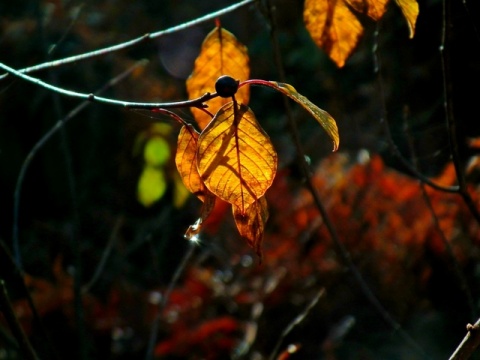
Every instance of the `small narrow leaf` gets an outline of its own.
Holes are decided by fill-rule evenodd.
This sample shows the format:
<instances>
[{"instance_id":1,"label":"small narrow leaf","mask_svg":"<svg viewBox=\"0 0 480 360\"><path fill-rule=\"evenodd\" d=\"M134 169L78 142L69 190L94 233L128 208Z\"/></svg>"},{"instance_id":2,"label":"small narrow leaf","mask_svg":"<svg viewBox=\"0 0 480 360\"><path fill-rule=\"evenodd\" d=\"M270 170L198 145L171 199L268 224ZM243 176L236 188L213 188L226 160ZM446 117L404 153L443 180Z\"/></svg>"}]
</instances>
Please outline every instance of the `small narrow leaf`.
<instances>
[{"instance_id":1,"label":"small narrow leaf","mask_svg":"<svg viewBox=\"0 0 480 360\"><path fill-rule=\"evenodd\" d=\"M235 206L232 207L234 219L238 230L242 238L246 240L250 247L252 247L260 258L262 257L261 246L266 222L268 218L268 206L265 197L262 197L250 205L242 213L241 209Z\"/></svg>"},{"instance_id":2,"label":"small narrow leaf","mask_svg":"<svg viewBox=\"0 0 480 360\"><path fill-rule=\"evenodd\" d=\"M214 194L223 200L237 207L242 211L262 196L271 185L275 176L277 167L277 154L268 136L260 126L251 110L247 106L232 101L222 107L201 134L198 140L197 162L200 175L208 189Z\"/></svg>"},{"instance_id":3,"label":"small narrow leaf","mask_svg":"<svg viewBox=\"0 0 480 360\"><path fill-rule=\"evenodd\" d=\"M333 152L338 149L340 140L339 137L338 128L334 119L331 115L317 106L304 96L297 92L297 91L292 85L271 81L253 79L246 82L246 83L250 84L266 86L274 89L289 97L300 105L312 115L317 122L321 125L333 142Z\"/></svg>"},{"instance_id":4,"label":"small narrow leaf","mask_svg":"<svg viewBox=\"0 0 480 360\"><path fill-rule=\"evenodd\" d=\"M361 24L354 14L349 9L344 0L305 0L304 7L304 21L306 28L316 45L325 51L338 67L343 67L346 61L353 51L363 33L363 28Z\"/></svg>"},{"instance_id":5,"label":"small narrow leaf","mask_svg":"<svg viewBox=\"0 0 480 360\"><path fill-rule=\"evenodd\" d=\"M193 99L201 96L208 92L214 93L215 89L214 85L217 79L222 75L228 74L234 79L242 81L248 79L250 74L249 59L246 47L241 43L237 39L232 33L220 27L216 27L207 35L202 45L200 53L195 61L193 72L186 83L189 99ZM211 117L208 113L196 108L191 108L192 112L198 125L202 129L210 122ZM218 97L208 101L208 111L214 115L221 106L231 100ZM237 100L248 105L249 97L249 89L242 89L235 94Z\"/></svg>"},{"instance_id":6,"label":"small narrow leaf","mask_svg":"<svg viewBox=\"0 0 480 360\"><path fill-rule=\"evenodd\" d=\"M378 21L384 14L386 10L386 6L390 0L346 0L347 3L353 8L360 13L365 14L372 18L373 20Z\"/></svg>"},{"instance_id":7,"label":"small narrow leaf","mask_svg":"<svg viewBox=\"0 0 480 360\"><path fill-rule=\"evenodd\" d=\"M186 239L191 240L198 236L202 229L203 225L205 221L210 215L214 209L217 198L210 192L204 197L204 201L201 209L200 216L193 225L190 225L186 232L184 236Z\"/></svg>"},{"instance_id":8,"label":"small narrow leaf","mask_svg":"<svg viewBox=\"0 0 480 360\"><path fill-rule=\"evenodd\" d=\"M409 29L409 37L413 39L415 32L415 28L416 22L419 12L419 6L416 0L395 0L396 3L400 8L407 22Z\"/></svg>"}]
</instances>

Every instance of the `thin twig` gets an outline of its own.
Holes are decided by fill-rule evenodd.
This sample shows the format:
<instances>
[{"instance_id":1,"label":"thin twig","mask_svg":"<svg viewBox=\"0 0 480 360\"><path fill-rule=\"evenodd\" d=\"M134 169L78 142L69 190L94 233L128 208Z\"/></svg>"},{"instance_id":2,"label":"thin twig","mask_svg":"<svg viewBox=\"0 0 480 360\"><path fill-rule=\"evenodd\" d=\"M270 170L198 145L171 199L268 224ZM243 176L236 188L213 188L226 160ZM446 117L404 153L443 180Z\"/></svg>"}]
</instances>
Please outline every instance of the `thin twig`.
<instances>
[{"instance_id":1,"label":"thin twig","mask_svg":"<svg viewBox=\"0 0 480 360\"><path fill-rule=\"evenodd\" d=\"M273 360L277 354L284 340L292 330L302 322L303 322L313 308L318 302L325 292L323 287L307 305L303 311L297 316L293 320L282 332L280 337L277 342L274 349L270 355L269 360Z\"/></svg>"},{"instance_id":2,"label":"thin twig","mask_svg":"<svg viewBox=\"0 0 480 360\"><path fill-rule=\"evenodd\" d=\"M466 360L470 358L470 357L475 351L480 344L480 319L478 319L474 325L468 324L467 327L467 334L454 352L448 360Z\"/></svg>"},{"instance_id":3,"label":"thin twig","mask_svg":"<svg viewBox=\"0 0 480 360\"><path fill-rule=\"evenodd\" d=\"M60 130L66 123L77 115L89 105L89 101L84 101L68 113L64 118L59 120L34 146L25 159L21 167L17 180L14 193L13 220L13 228L12 232L13 242L13 250L15 262L19 269L22 269L22 261L19 240L19 231L18 227L20 199L20 192L26 172L31 162L38 152L56 132ZM101 93L114 86L131 74L136 69L141 66L145 66L147 62L146 60L140 60L122 73L112 79L100 89L96 92Z\"/></svg>"},{"instance_id":4,"label":"thin twig","mask_svg":"<svg viewBox=\"0 0 480 360\"><path fill-rule=\"evenodd\" d=\"M35 325L39 330L39 332L43 337L42 341L46 344L50 353L48 358L59 360L59 357L54 347L53 347L51 339L45 328L38 312L36 308L29 290L26 285L23 279L23 274L19 267L16 264L12 256L4 242L0 240L0 251L2 262L6 269L10 269L12 272L11 276L18 279L19 285L27 300L28 305L32 312L33 320Z\"/></svg>"},{"instance_id":5,"label":"thin twig","mask_svg":"<svg viewBox=\"0 0 480 360\"><path fill-rule=\"evenodd\" d=\"M0 279L0 308L11 330L13 335L17 341L19 345L19 350L23 355L25 359L30 360L39 360L25 333L22 328L16 316L9 298L5 283L3 279Z\"/></svg>"},{"instance_id":6,"label":"thin twig","mask_svg":"<svg viewBox=\"0 0 480 360\"><path fill-rule=\"evenodd\" d=\"M396 157L408 171L427 185L437 190L450 193L458 193L461 188L458 186L446 186L438 184L420 172L417 167L411 164L401 153L394 141L391 132L386 116L385 99L383 87L383 82L380 69L380 61L378 55L378 45L379 29L378 24L374 34L375 37L373 51L374 71L377 75L379 92L382 99L382 110L383 114L381 121L389 148L392 155Z\"/></svg>"},{"instance_id":7,"label":"thin twig","mask_svg":"<svg viewBox=\"0 0 480 360\"><path fill-rule=\"evenodd\" d=\"M464 274L461 269L460 265L454 253L453 249L451 245L440 226L439 220L429 196L426 191L424 184L421 184L422 194L426 204L432 216L434 223L435 227L440 235L440 237L452 262L455 274L460 284L460 286L465 295L473 318L477 317L477 313L473 297Z\"/></svg>"},{"instance_id":8,"label":"thin twig","mask_svg":"<svg viewBox=\"0 0 480 360\"><path fill-rule=\"evenodd\" d=\"M328 214L321 200L319 193L312 180L309 165L306 160L297 127L292 115L288 99L284 96L284 101L291 135L293 139L297 152L297 158L301 168L307 186L313 198L315 204L318 209L333 242L342 261L352 274L361 291L367 299L391 328L398 333L409 346L425 358L427 357L423 350L413 338L403 330L401 326L390 314L383 306L367 284L352 260L350 254L341 241L336 229ZM270 23L272 27L271 32L271 36L274 46L275 57L281 82L286 82L278 39L276 32L276 21L273 13L274 9L271 0L267 0L268 11Z\"/></svg>"},{"instance_id":9,"label":"thin twig","mask_svg":"<svg viewBox=\"0 0 480 360\"><path fill-rule=\"evenodd\" d=\"M443 13L442 36L440 49L443 79L444 101L445 116L447 124L450 148L453 162L459 187L459 193L462 197L465 203L476 220L480 225L480 213L473 201L468 191L466 183L464 171L463 172L464 164L460 156L457 134L457 123L454 116L453 103L453 86L450 60L450 46L452 39L452 27L451 0L443 0Z\"/></svg>"},{"instance_id":10,"label":"thin twig","mask_svg":"<svg viewBox=\"0 0 480 360\"><path fill-rule=\"evenodd\" d=\"M118 44L93 51L65 58L53 61L46 62L19 70L19 72L25 74L37 71L68 64L100 56L129 48L146 41L177 32L210 21L234 11L242 7L255 2L256 0L244 0L240 2L229 6L196 19L184 23L164 30L145 34L137 38ZM0 75L0 80L8 76L8 74Z\"/></svg>"},{"instance_id":11,"label":"thin twig","mask_svg":"<svg viewBox=\"0 0 480 360\"><path fill-rule=\"evenodd\" d=\"M117 239L118 234L124 220L123 216L120 216L115 223L107 244L100 260L91 279L87 284L82 287L82 294L85 294L89 292L91 288L99 278L104 268L108 258L110 254Z\"/></svg>"},{"instance_id":12,"label":"thin twig","mask_svg":"<svg viewBox=\"0 0 480 360\"><path fill-rule=\"evenodd\" d=\"M0 62L0 68L24 80L42 87L46 89L69 97L78 98L92 102L118 106L130 109L145 109L168 108L199 107L205 107L204 102L214 98L218 96L217 93L207 93L200 97L195 99L183 101L166 103L156 103L134 102L124 101L97 96L92 93L89 94L72 91L53 85L41 80L22 73Z\"/></svg>"},{"instance_id":13,"label":"thin twig","mask_svg":"<svg viewBox=\"0 0 480 360\"><path fill-rule=\"evenodd\" d=\"M163 296L159 304L155 318L153 321L146 353L145 360L150 360L154 358L154 350L157 339L163 309L169 301L170 295L177 283L185 269L192 256L197 245L195 241L190 241L189 247L182 260L178 266L170 282L168 287Z\"/></svg>"},{"instance_id":14,"label":"thin twig","mask_svg":"<svg viewBox=\"0 0 480 360\"><path fill-rule=\"evenodd\" d=\"M445 247L446 251L452 262L455 274L465 295L473 318L477 318L477 313L473 297L466 278L455 255L452 247L440 225L440 222L436 213L429 195L428 194L424 183L420 179L420 184L422 195L432 217L435 226ZM410 152L413 158L412 162L414 167L417 168L418 164L417 164L415 152L407 121L405 123L405 131L407 135L407 142L410 149Z\"/></svg>"}]
</instances>

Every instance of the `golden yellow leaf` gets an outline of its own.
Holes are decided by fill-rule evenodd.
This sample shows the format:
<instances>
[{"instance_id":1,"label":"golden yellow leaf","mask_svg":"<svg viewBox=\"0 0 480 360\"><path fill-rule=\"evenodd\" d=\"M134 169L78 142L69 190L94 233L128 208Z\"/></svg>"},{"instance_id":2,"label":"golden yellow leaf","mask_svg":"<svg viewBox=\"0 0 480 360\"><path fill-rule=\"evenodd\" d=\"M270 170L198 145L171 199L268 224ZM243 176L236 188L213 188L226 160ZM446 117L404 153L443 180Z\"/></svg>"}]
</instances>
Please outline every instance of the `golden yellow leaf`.
<instances>
[{"instance_id":1,"label":"golden yellow leaf","mask_svg":"<svg viewBox=\"0 0 480 360\"><path fill-rule=\"evenodd\" d=\"M186 85L189 99L193 99L201 96L208 92L215 93L215 83L218 77L222 75L228 75L237 80L243 81L249 78L250 72L247 48L241 43L237 39L232 33L220 27L216 27L207 35L201 47L199 56L196 58L193 72L187 80ZM192 112L200 129L202 129L211 121L211 116L207 113L197 108L192 108ZM208 101L208 111L213 114L217 112L219 108L230 100L224 98L218 97ZM235 96L237 100L245 104L248 104L250 94L248 88L238 90Z\"/></svg>"},{"instance_id":2,"label":"golden yellow leaf","mask_svg":"<svg viewBox=\"0 0 480 360\"><path fill-rule=\"evenodd\" d=\"M372 18L373 20L378 21L384 14L386 10L386 6L390 0L345 0L349 5L357 11L363 14L365 14Z\"/></svg>"},{"instance_id":3,"label":"golden yellow leaf","mask_svg":"<svg viewBox=\"0 0 480 360\"><path fill-rule=\"evenodd\" d=\"M199 134L191 125L186 125L181 128L178 136L177 145L177 150L175 158L175 162L181 179L187 189L202 201L204 201L206 195L209 191L205 186L201 178L197 168L197 145Z\"/></svg>"},{"instance_id":4,"label":"golden yellow leaf","mask_svg":"<svg viewBox=\"0 0 480 360\"><path fill-rule=\"evenodd\" d=\"M416 22L419 12L419 6L416 0L395 0L396 3L400 8L407 22L409 29L409 37L413 39L415 32L415 28Z\"/></svg>"},{"instance_id":5,"label":"golden yellow leaf","mask_svg":"<svg viewBox=\"0 0 480 360\"><path fill-rule=\"evenodd\" d=\"M269 138L257 121L252 111L245 105L232 101L221 108L200 135L198 142L197 160L199 173L208 189L214 194L223 200L237 207L242 211L262 196L271 185L275 176L277 167L277 155Z\"/></svg>"},{"instance_id":6,"label":"golden yellow leaf","mask_svg":"<svg viewBox=\"0 0 480 360\"><path fill-rule=\"evenodd\" d=\"M338 128L334 119L329 113L321 109L300 93L290 84L282 83L271 81L259 80L251 80L247 83L258 85L267 86L276 90L287 96L299 104L313 116L320 124L332 140L333 144L333 151L337 150L339 146L339 137Z\"/></svg>"},{"instance_id":7,"label":"golden yellow leaf","mask_svg":"<svg viewBox=\"0 0 480 360\"><path fill-rule=\"evenodd\" d=\"M350 10L343 0L305 0L303 16L306 28L316 45L325 51L338 67L343 67L346 61L353 51L357 44L360 37L363 33L363 28L360 22Z\"/></svg>"},{"instance_id":8,"label":"golden yellow leaf","mask_svg":"<svg viewBox=\"0 0 480 360\"><path fill-rule=\"evenodd\" d=\"M264 232L265 224L268 218L268 206L265 197L262 197L250 205L243 211L235 206L232 207L234 219L238 230L242 238L246 240L249 246L253 248L261 259L261 248Z\"/></svg>"}]
</instances>

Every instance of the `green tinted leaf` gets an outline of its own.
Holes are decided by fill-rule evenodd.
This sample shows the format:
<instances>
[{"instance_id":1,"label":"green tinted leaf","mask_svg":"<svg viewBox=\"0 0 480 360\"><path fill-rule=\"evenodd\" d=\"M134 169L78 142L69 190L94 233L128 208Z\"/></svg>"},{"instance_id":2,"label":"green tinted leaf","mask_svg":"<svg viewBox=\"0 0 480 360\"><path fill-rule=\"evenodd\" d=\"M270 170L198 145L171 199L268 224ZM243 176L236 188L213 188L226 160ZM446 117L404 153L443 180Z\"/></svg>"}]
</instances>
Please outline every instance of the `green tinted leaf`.
<instances>
[{"instance_id":1,"label":"green tinted leaf","mask_svg":"<svg viewBox=\"0 0 480 360\"><path fill-rule=\"evenodd\" d=\"M152 205L163 197L167 188L167 184L164 172L161 169L150 166L147 165L143 170L138 183L137 188L137 199L143 206L148 207Z\"/></svg>"},{"instance_id":2,"label":"green tinted leaf","mask_svg":"<svg viewBox=\"0 0 480 360\"><path fill-rule=\"evenodd\" d=\"M168 143L164 138L158 137L154 137L149 139L146 144L144 150L144 159L147 165L156 166L162 166L167 162L171 155L170 145Z\"/></svg>"}]
</instances>

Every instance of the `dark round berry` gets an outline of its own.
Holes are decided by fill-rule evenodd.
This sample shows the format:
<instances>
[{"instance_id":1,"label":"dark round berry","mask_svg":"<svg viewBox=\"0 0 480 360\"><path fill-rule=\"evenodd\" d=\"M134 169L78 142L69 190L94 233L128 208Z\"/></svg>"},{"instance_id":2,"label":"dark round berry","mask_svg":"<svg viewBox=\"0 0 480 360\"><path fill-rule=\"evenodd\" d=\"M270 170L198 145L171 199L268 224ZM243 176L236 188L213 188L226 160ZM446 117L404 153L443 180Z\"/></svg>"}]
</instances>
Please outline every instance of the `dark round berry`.
<instances>
[{"instance_id":1,"label":"dark round berry","mask_svg":"<svg viewBox=\"0 0 480 360\"><path fill-rule=\"evenodd\" d=\"M218 78L215 84L215 89L217 93L220 97L226 98L231 97L237 92L239 84L239 81L234 79L231 77L227 75L223 75Z\"/></svg>"}]
</instances>

